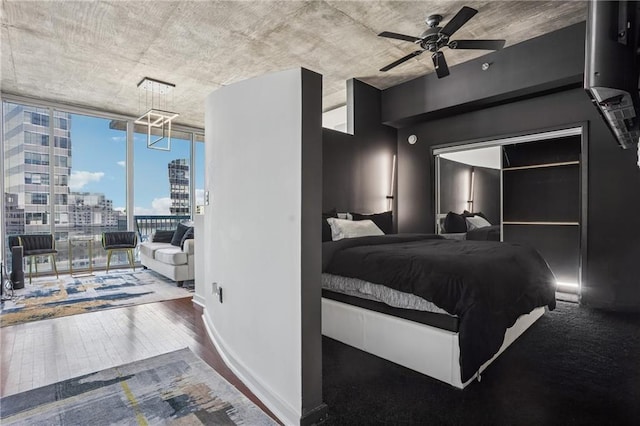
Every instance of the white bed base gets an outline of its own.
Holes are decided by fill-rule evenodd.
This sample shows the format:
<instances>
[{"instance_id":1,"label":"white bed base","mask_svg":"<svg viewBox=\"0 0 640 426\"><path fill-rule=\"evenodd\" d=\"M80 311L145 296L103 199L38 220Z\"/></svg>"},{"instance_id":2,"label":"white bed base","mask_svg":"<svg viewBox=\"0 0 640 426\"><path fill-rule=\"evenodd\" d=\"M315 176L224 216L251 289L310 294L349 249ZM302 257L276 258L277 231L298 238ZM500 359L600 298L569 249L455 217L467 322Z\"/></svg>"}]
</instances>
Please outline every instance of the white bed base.
<instances>
[{"instance_id":1,"label":"white bed base","mask_svg":"<svg viewBox=\"0 0 640 426\"><path fill-rule=\"evenodd\" d=\"M475 379L478 373L465 383L461 382L461 369L459 363L459 352L458 333L445 330L328 299L322 297L322 334L336 340L447 383L461 390ZM545 313L545 307L540 307L527 314L521 316L511 328L507 329L504 341L498 352L479 369L479 374L528 328Z\"/></svg>"}]
</instances>

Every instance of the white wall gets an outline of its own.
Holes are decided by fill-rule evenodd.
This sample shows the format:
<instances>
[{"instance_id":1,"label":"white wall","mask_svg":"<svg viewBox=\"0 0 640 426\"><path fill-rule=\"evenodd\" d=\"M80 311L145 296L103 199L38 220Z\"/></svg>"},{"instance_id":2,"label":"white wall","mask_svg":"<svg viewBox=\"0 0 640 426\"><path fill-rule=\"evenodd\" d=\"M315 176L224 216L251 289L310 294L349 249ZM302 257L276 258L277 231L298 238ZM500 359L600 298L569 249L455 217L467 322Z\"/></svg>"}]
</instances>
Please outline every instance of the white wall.
<instances>
[{"instance_id":1,"label":"white wall","mask_svg":"<svg viewBox=\"0 0 640 426\"><path fill-rule=\"evenodd\" d=\"M194 217L194 233L197 237L199 234L203 238L195 238L194 241L195 245L194 250L194 282L195 292L193 298L193 302L204 307L205 303L205 274L204 270L205 266L205 245L204 214L196 214Z\"/></svg>"},{"instance_id":2,"label":"white wall","mask_svg":"<svg viewBox=\"0 0 640 426\"><path fill-rule=\"evenodd\" d=\"M302 213L303 191L303 75L306 70L296 69L260 77L223 87L209 95L206 101L205 131L206 143L206 188L210 193L210 203L205 209L205 320L213 340L228 364L256 395L286 424L299 424L303 412L302 351L302 303L303 251L302 247L303 223ZM320 305L320 256L319 252L317 276L307 277L304 284L319 288L316 304ZM212 292L213 281L223 288L223 303ZM317 132L319 136L315 143L321 144L321 110L318 104ZM317 338L320 342L320 309L317 313ZM317 191L321 194L321 158L320 154L319 177ZM321 208L319 200L317 209L319 225ZM318 225L318 249L321 244Z\"/></svg>"}]
</instances>

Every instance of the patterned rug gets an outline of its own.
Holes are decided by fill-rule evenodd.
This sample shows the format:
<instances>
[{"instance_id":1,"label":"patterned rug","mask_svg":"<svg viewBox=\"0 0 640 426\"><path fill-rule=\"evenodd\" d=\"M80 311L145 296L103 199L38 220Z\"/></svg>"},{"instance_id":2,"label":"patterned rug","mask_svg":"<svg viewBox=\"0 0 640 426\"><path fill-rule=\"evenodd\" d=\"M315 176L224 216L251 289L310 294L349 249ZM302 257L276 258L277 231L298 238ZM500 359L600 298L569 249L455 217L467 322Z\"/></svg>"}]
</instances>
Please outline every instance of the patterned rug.
<instances>
[{"instance_id":1,"label":"patterned rug","mask_svg":"<svg viewBox=\"0 0 640 426\"><path fill-rule=\"evenodd\" d=\"M101 424L140 425L166 424L175 425L270 425L277 424L258 407L189 350L185 348L177 351L57 383L40 388L5 397L0 400L0 424L5 425L97 425Z\"/></svg>"},{"instance_id":2,"label":"patterned rug","mask_svg":"<svg viewBox=\"0 0 640 426\"><path fill-rule=\"evenodd\" d=\"M123 270L97 273L92 276L77 277L61 276L58 280L54 277L41 277L33 280L32 284L26 284L24 288L16 291L12 300L2 302L0 309L0 326L3 327L31 321L54 318L106 309L167 300L192 296L192 289L177 287L176 283L160 275L148 270Z\"/></svg>"}]
</instances>

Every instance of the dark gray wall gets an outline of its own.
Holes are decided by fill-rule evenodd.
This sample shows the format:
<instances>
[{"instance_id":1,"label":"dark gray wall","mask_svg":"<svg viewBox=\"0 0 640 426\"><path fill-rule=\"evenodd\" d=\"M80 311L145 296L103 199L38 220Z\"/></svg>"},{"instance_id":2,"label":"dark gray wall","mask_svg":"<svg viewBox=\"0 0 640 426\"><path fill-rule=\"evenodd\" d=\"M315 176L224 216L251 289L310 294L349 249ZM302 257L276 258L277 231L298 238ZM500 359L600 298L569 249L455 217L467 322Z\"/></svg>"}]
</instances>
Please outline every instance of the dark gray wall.
<instances>
[{"instance_id":1,"label":"dark gray wall","mask_svg":"<svg viewBox=\"0 0 640 426\"><path fill-rule=\"evenodd\" d=\"M432 98L433 90L423 90L429 84L437 84L430 74L423 82L412 82L413 92L405 84L383 92L383 108L387 121L393 120L396 125L422 119L418 124L406 125L398 131L398 232L434 232L434 181L432 147L436 145L458 144L464 141L483 140L585 124L587 128L581 161L586 173L581 190L587 209L582 211L583 237L583 252L582 303L590 306L621 310L640 310L640 274L637 267L640 256L640 228L634 225L633 215L640 209L640 171L637 166L635 151L621 150L583 89L575 86L575 75L582 74L584 67L584 24L580 24L495 53L492 60L497 64L502 63L500 54L523 58L521 63L510 62L509 73L501 73L501 78L508 79L504 91L501 80L490 79L479 68L484 58L451 68L451 76L437 81L439 93L449 93L446 99ZM455 104L480 105L500 96L500 104L481 109L467 108L463 113L441 117ZM536 85L545 88L534 97L530 93L532 73L535 77ZM468 87L471 93L461 93L457 85L466 80L477 83ZM419 136L416 145L407 144L407 137L412 134ZM567 58L557 58L562 51ZM556 92L548 92L549 87L555 87ZM583 56L578 62L575 54Z\"/></svg>"},{"instance_id":2,"label":"dark gray wall","mask_svg":"<svg viewBox=\"0 0 640 426\"><path fill-rule=\"evenodd\" d=\"M640 228L632 225L632 215L640 209L640 171L637 166L635 152L620 149L583 89L571 90L432 121L398 130L399 188L398 203L399 232L433 232L434 215L432 146L482 138L488 139L510 134L520 134L583 123L588 125L587 155L583 155L583 161L588 158L588 185L586 189L588 215L580 221L587 224L587 243L582 284L582 303L592 306L623 310L640 310L640 275L637 264L640 257ZM414 146L405 142L410 134L416 134L420 140Z\"/></svg>"},{"instance_id":3,"label":"dark gray wall","mask_svg":"<svg viewBox=\"0 0 640 426\"><path fill-rule=\"evenodd\" d=\"M301 330L301 371L302 410L301 425L315 424L326 415L327 407L323 402L322 393L322 369L321 302L321 286L318 280L321 273L321 248L317 243L320 239L318 223L319 210L322 203L321 195L318 189L322 183L322 107L322 75L302 68L302 171L301 182L302 188L301 219Z\"/></svg>"},{"instance_id":4,"label":"dark gray wall","mask_svg":"<svg viewBox=\"0 0 640 426\"><path fill-rule=\"evenodd\" d=\"M356 79L348 81L349 98L352 103L353 119L353 135L343 133L323 128L323 211L335 208L339 211L347 211L365 213L375 213L388 210L386 197L389 191L392 158L396 154L397 140L396 129L382 124L380 115L381 91Z\"/></svg>"},{"instance_id":5,"label":"dark gray wall","mask_svg":"<svg viewBox=\"0 0 640 426\"><path fill-rule=\"evenodd\" d=\"M382 119L384 123L398 127L402 127L422 121L466 112L521 98L537 96L541 93L572 85L582 85L584 65L585 23L583 22L484 56L478 59L461 64L451 68L451 73L447 78L438 79L435 72L382 91ZM481 67L484 62L491 64L487 71L482 71ZM446 52L453 55L457 52Z\"/></svg>"},{"instance_id":6,"label":"dark gray wall","mask_svg":"<svg viewBox=\"0 0 640 426\"><path fill-rule=\"evenodd\" d=\"M476 167L443 158L440 158L440 213L447 213L451 211L459 213L469 209L467 201L469 197L470 177L473 169L474 175L474 212L482 212L492 224L500 224L500 171L495 169Z\"/></svg>"}]
</instances>

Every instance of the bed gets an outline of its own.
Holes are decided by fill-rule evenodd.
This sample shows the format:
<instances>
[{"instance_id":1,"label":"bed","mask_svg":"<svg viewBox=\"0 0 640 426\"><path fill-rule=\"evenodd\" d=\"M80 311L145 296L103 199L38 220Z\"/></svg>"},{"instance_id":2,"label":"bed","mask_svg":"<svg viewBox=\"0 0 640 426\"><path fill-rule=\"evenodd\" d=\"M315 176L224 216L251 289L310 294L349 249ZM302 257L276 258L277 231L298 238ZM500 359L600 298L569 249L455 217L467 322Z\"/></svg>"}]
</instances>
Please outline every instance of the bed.
<instances>
[{"instance_id":1,"label":"bed","mask_svg":"<svg viewBox=\"0 0 640 426\"><path fill-rule=\"evenodd\" d=\"M450 240L434 234L401 234L349 238L323 243L323 269L322 330L325 335L463 389L475 378L509 345L543 314L546 309L555 309L555 279L544 260L535 250L523 245L486 241ZM407 306L394 295L391 303L376 293L378 286L431 303L434 307L424 310L416 306L414 300ZM349 288L338 288L329 282L344 281Z\"/></svg>"}]
</instances>

